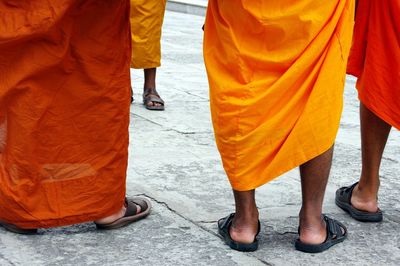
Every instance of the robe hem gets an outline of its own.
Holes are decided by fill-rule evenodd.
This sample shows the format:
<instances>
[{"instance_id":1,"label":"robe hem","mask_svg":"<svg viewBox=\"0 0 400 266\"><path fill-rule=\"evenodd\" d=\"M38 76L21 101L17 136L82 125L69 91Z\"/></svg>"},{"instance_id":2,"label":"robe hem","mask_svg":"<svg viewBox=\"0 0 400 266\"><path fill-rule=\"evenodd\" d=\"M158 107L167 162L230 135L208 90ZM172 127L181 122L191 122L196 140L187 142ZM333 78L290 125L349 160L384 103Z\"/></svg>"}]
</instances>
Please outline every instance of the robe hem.
<instances>
[{"instance_id":1,"label":"robe hem","mask_svg":"<svg viewBox=\"0 0 400 266\"><path fill-rule=\"evenodd\" d=\"M89 215L85 214L74 216L70 216L62 218L56 219L52 219L37 221L22 222L20 221L13 221L0 218L4 222L9 223L17 226L24 229L35 229L48 228L66 226L83 223L90 222L109 216L117 212L123 206L123 202L122 205L117 205L107 211L103 212L100 214L95 214Z\"/></svg>"},{"instance_id":2,"label":"robe hem","mask_svg":"<svg viewBox=\"0 0 400 266\"><path fill-rule=\"evenodd\" d=\"M314 155L307 156L305 160L300 160L292 166L287 167L282 170L277 172L277 173L272 175L272 177L265 179L262 181L258 183L251 186L240 185L234 185L233 182L230 182L233 189L237 191L248 191L253 190L266 184L270 182L284 174L303 164L308 162L313 159L321 155L326 152L331 148L334 146L336 137L332 142L328 142L331 143L320 150L322 151L314 153Z\"/></svg>"}]
</instances>

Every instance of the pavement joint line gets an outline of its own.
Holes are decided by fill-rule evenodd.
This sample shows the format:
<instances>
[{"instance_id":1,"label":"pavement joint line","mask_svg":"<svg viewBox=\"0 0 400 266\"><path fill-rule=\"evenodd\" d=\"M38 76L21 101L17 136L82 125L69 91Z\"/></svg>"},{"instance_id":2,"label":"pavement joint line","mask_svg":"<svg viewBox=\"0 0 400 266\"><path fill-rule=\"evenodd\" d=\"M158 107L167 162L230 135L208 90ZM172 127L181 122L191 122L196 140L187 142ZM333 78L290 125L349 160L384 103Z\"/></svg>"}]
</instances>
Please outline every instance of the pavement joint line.
<instances>
[{"instance_id":1,"label":"pavement joint line","mask_svg":"<svg viewBox=\"0 0 400 266\"><path fill-rule=\"evenodd\" d=\"M200 220L202 221L195 221L198 223L203 223L208 224L217 223L217 220L210 221L206 221Z\"/></svg>"},{"instance_id":2,"label":"pavement joint line","mask_svg":"<svg viewBox=\"0 0 400 266\"><path fill-rule=\"evenodd\" d=\"M15 264L10 260L0 253L0 258L7 262L8 263L13 266L16 266L16 264Z\"/></svg>"},{"instance_id":3,"label":"pavement joint line","mask_svg":"<svg viewBox=\"0 0 400 266\"><path fill-rule=\"evenodd\" d=\"M389 221L390 222L398 224L400 224L400 221L398 221L394 220L387 216L385 216L384 219Z\"/></svg>"},{"instance_id":4,"label":"pavement joint line","mask_svg":"<svg viewBox=\"0 0 400 266\"><path fill-rule=\"evenodd\" d=\"M187 1L177 0L168 0L168 2L177 3L186 5L195 6L202 7L206 8L208 6L201 3L197 3L194 1L189 1L185 0Z\"/></svg>"},{"instance_id":5,"label":"pavement joint line","mask_svg":"<svg viewBox=\"0 0 400 266\"><path fill-rule=\"evenodd\" d=\"M131 111L131 115L141 118L147 121L159 126L163 128L165 128L163 125L153 121L154 120L151 120L143 116L139 115L135 113L132 113Z\"/></svg>"},{"instance_id":6,"label":"pavement joint line","mask_svg":"<svg viewBox=\"0 0 400 266\"><path fill-rule=\"evenodd\" d=\"M275 231L277 234L282 235L294 234L297 235L298 233L299 232L287 231L286 231L282 233Z\"/></svg>"},{"instance_id":7,"label":"pavement joint line","mask_svg":"<svg viewBox=\"0 0 400 266\"><path fill-rule=\"evenodd\" d=\"M201 131L197 132L193 131L185 132L177 130L172 128L166 127L165 126L147 118L138 114L134 113L131 112L131 115L135 116L152 123L161 127L162 127L164 131L171 131L184 135L188 135L205 134L211 133L213 132L205 131Z\"/></svg>"},{"instance_id":8,"label":"pavement joint line","mask_svg":"<svg viewBox=\"0 0 400 266\"><path fill-rule=\"evenodd\" d=\"M200 16L205 16L207 7L206 6L206 5L201 4L194 1L190 1L190 4L188 1L176 0L168 0L167 2L166 9L173 12L183 13Z\"/></svg>"},{"instance_id":9,"label":"pavement joint line","mask_svg":"<svg viewBox=\"0 0 400 266\"><path fill-rule=\"evenodd\" d=\"M203 97L193 93L185 91L179 89L175 89L178 91L188 94L188 95L197 97L202 99L201 103L202 102L209 102L209 98Z\"/></svg>"},{"instance_id":10,"label":"pavement joint line","mask_svg":"<svg viewBox=\"0 0 400 266\"><path fill-rule=\"evenodd\" d=\"M169 206L168 203L159 200L145 193L141 193L136 195L137 196L144 196L152 200L161 205L162 205L175 214L189 222L207 232L212 234L213 235L219 237L217 238L221 238L220 236L213 231L205 227L200 225L195 221L181 214Z\"/></svg>"},{"instance_id":11,"label":"pavement joint line","mask_svg":"<svg viewBox=\"0 0 400 266\"><path fill-rule=\"evenodd\" d=\"M220 239L222 239L220 235L209 229L203 226L197 222L181 214L169 206L166 202L158 200L155 198L145 193L141 193L134 196L143 196L148 198L165 207L170 211L175 214L182 218L188 222L189 222L200 229L210 234L219 238ZM252 254L248 253L243 253L243 256L250 256L257 260L266 265L272 266L272 264L268 263L268 262L261 259Z\"/></svg>"},{"instance_id":12,"label":"pavement joint line","mask_svg":"<svg viewBox=\"0 0 400 266\"><path fill-rule=\"evenodd\" d=\"M395 163L399 163L399 161L388 157L383 156L382 159L385 160Z\"/></svg>"}]
</instances>

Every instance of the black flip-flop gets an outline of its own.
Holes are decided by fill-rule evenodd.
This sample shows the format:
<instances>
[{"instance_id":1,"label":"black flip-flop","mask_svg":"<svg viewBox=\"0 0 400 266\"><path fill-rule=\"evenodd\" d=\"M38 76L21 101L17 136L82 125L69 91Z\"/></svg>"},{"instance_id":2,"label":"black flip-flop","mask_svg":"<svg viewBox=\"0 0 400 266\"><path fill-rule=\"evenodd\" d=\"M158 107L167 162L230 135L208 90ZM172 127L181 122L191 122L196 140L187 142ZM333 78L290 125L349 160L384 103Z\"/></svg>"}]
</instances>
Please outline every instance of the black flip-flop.
<instances>
[{"instance_id":1,"label":"black flip-flop","mask_svg":"<svg viewBox=\"0 0 400 266\"><path fill-rule=\"evenodd\" d=\"M351 201L352 193L355 187L358 183L358 181L351 186L347 187L343 187L337 190L336 192L336 196L335 201L336 205L345 211L349 213L351 217L359 221L366 222L381 222L383 218L383 216L382 212L379 208L378 211L373 213L371 212L364 211L357 209L353 206L352 207Z\"/></svg>"},{"instance_id":2,"label":"black flip-flop","mask_svg":"<svg viewBox=\"0 0 400 266\"><path fill-rule=\"evenodd\" d=\"M295 243L295 248L300 251L308 253L319 253L324 251L335 245L344 241L347 237L347 228L343 224L336 220L330 218L323 214L323 218L326 224L327 236L324 242L320 244L307 244L300 241L300 238L297 239Z\"/></svg>"},{"instance_id":3,"label":"black flip-flop","mask_svg":"<svg viewBox=\"0 0 400 266\"><path fill-rule=\"evenodd\" d=\"M260 221L258 221L258 230L253 242L248 244L249 243L242 243L235 241L231 238L229 230L232 224L232 223L235 213L232 213L226 217L223 218L218 221L218 231L219 233L223 238L226 244L231 248L235 250L245 252L249 252L256 251L258 248L258 242L257 237L260 231Z\"/></svg>"},{"instance_id":4,"label":"black flip-flop","mask_svg":"<svg viewBox=\"0 0 400 266\"><path fill-rule=\"evenodd\" d=\"M38 233L37 229L27 229L21 228L15 225L3 222L0 222L0 226L1 226L8 231L19 234L29 235L33 235Z\"/></svg>"}]
</instances>

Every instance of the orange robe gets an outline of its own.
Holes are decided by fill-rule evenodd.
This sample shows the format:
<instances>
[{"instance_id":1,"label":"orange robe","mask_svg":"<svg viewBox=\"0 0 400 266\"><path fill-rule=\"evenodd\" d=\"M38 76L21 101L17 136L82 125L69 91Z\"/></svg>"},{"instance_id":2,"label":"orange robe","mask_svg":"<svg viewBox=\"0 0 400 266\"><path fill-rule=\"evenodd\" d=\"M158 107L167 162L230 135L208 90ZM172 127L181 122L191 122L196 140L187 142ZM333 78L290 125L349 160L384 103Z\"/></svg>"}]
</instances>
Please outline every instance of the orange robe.
<instances>
[{"instance_id":1,"label":"orange robe","mask_svg":"<svg viewBox=\"0 0 400 266\"><path fill-rule=\"evenodd\" d=\"M327 151L333 145L337 132L342 109L342 101L346 64L351 43L354 13L354 0L334 0L330 1L310 0L253 1L245 0L210 0L205 24L204 55L209 81L212 118L217 144L227 174L233 188L240 191L251 190Z\"/></svg>"},{"instance_id":2,"label":"orange robe","mask_svg":"<svg viewBox=\"0 0 400 266\"><path fill-rule=\"evenodd\" d=\"M360 101L370 110L387 123L400 130L400 0L359 0L356 15L356 19L353 44L350 55L347 72L358 78L356 86L357 87Z\"/></svg>"},{"instance_id":3,"label":"orange robe","mask_svg":"<svg viewBox=\"0 0 400 266\"><path fill-rule=\"evenodd\" d=\"M166 0L130 0L131 6L130 16L132 44L132 52L131 67L137 69L143 69L156 68L161 65L161 35L164 16L166 4Z\"/></svg>"},{"instance_id":4,"label":"orange robe","mask_svg":"<svg viewBox=\"0 0 400 266\"><path fill-rule=\"evenodd\" d=\"M0 220L25 228L39 228L59 226L95 220L109 215L120 209L124 202L128 144L128 134L130 99L130 57L129 0L89 0L81 1L59 0L14 1L0 0Z\"/></svg>"}]
</instances>

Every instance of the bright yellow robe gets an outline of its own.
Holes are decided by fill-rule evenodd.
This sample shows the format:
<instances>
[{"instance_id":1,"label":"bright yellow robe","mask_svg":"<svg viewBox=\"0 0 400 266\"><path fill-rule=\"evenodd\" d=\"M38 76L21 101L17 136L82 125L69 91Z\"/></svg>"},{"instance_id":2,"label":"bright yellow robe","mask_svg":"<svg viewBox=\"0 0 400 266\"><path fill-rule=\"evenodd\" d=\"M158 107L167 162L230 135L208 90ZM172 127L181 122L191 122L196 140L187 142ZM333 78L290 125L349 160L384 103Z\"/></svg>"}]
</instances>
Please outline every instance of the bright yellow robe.
<instances>
[{"instance_id":1,"label":"bright yellow robe","mask_svg":"<svg viewBox=\"0 0 400 266\"><path fill-rule=\"evenodd\" d=\"M273 1L251 0L209 0L205 27L204 54L209 81L212 118L216 139L226 172L233 188L240 191L251 190L304 163L327 151L333 145L337 132L342 109L342 97L345 79L345 69L351 43L354 13L354 0L334 0L330 1L310 0L289 0Z\"/></svg>"},{"instance_id":2,"label":"bright yellow robe","mask_svg":"<svg viewBox=\"0 0 400 266\"><path fill-rule=\"evenodd\" d=\"M141 69L155 68L160 66L161 54L161 33L165 10L166 4L166 0L130 0L131 6L130 21L131 25L132 47L132 53L131 66L132 68Z\"/></svg>"}]
</instances>

